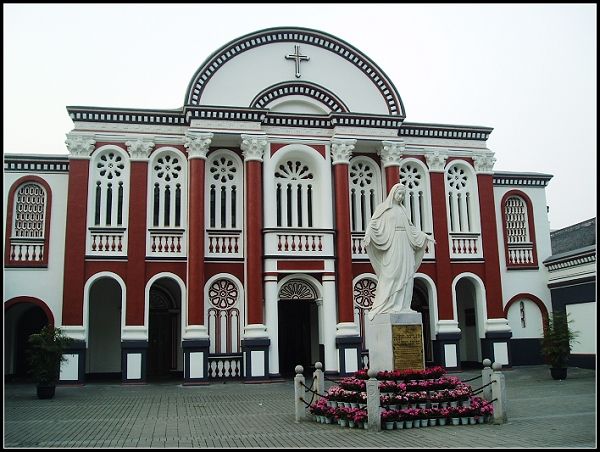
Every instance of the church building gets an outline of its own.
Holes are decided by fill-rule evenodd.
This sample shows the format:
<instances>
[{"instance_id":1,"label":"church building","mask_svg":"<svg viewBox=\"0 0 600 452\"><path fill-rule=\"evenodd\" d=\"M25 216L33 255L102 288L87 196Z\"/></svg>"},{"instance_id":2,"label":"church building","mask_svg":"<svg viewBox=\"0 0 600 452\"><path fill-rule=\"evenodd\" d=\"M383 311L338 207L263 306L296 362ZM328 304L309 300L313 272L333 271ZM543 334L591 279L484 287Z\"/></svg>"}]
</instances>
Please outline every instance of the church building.
<instances>
[{"instance_id":1,"label":"church building","mask_svg":"<svg viewBox=\"0 0 600 452\"><path fill-rule=\"evenodd\" d=\"M327 375L346 375L368 366L367 317L378 281L364 248L364 231L373 211L395 183L406 185L405 206L415 226L434 237L415 276L412 307L423 315L425 362L457 370L489 358L508 366L540 363L539 346L543 322L552 308L545 260L552 255L545 189L552 175L494 170L494 152L487 147L491 127L409 122L400 94L383 70L358 48L330 34L306 28L284 27L256 31L229 42L212 53L191 76L181 109L154 110L97 106L67 106L74 128L66 134L66 148L55 155L4 154L5 251L4 256L5 376L25 375L24 349L28 335L51 323L75 339L61 367L61 383L82 383L94 377L115 377L128 384L169 377L190 384L237 378L247 381L265 381L292 375L297 363L307 368L321 360Z\"/></svg>"}]
</instances>

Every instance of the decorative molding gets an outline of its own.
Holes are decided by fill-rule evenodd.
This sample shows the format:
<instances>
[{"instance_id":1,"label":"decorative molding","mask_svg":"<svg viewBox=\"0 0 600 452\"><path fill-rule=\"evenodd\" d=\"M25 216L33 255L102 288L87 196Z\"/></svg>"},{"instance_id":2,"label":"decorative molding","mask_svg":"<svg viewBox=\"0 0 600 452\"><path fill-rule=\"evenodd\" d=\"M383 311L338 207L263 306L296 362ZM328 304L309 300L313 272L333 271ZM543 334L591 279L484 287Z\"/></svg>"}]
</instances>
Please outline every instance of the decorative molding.
<instances>
[{"instance_id":1,"label":"decorative molding","mask_svg":"<svg viewBox=\"0 0 600 452\"><path fill-rule=\"evenodd\" d=\"M522 173L515 173L495 172L493 178L493 186L518 186L522 185L529 186L538 186L545 187L553 176L539 173L534 174Z\"/></svg>"},{"instance_id":2,"label":"decorative molding","mask_svg":"<svg viewBox=\"0 0 600 452\"><path fill-rule=\"evenodd\" d=\"M65 142L70 154L69 157L74 158L89 159L95 147L96 141L88 135L78 135L71 133L69 133Z\"/></svg>"},{"instance_id":3,"label":"decorative molding","mask_svg":"<svg viewBox=\"0 0 600 452\"><path fill-rule=\"evenodd\" d=\"M327 106L331 111L340 113L349 111L348 107L332 92L321 86L315 83L309 82L291 82L287 81L269 87L264 90L255 97L249 106L252 108L265 108L273 101L280 98L294 95L305 96L315 100Z\"/></svg>"},{"instance_id":4,"label":"decorative molding","mask_svg":"<svg viewBox=\"0 0 600 452\"><path fill-rule=\"evenodd\" d=\"M127 147L130 154L130 160L135 161L143 161L147 160L155 144L151 141L138 139L134 141L128 141L125 143Z\"/></svg>"},{"instance_id":5,"label":"decorative molding","mask_svg":"<svg viewBox=\"0 0 600 452\"><path fill-rule=\"evenodd\" d=\"M242 134L241 136L242 140L241 145L242 153L244 157L244 161L256 161L263 162L263 156L268 147L268 143L266 135L258 135Z\"/></svg>"},{"instance_id":6,"label":"decorative molding","mask_svg":"<svg viewBox=\"0 0 600 452\"><path fill-rule=\"evenodd\" d=\"M399 135L404 136L449 139L456 139L469 140L486 141L494 128L473 126L465 126L434 124L404 123L400 126Z\"/></svg>"},{"instance_id":7,"label":"decorative molding","mask_svg":"<svg viewBox=\"0 0 600 452\"><path fill-rule=\"evenodd\" d=\"M493 153L487 154L476 154L473 156L474 166L476 173L489 174L493 174L493 166L496 161Z\"/></svg>"},{"instance_id":8,"label":"decorative molding","mask_svg":"<svg viewBox=\"0 0 600 452\"><path fill-rule=\"evenodd\" d=\"M292 42L298 45L303 43L324 49L343 58L363 72L372 82L385 100L390 115L405 117L405 113L399 94L391 81L383 71L362 52L343 41L331 35L315 30L294 27L274 28L259 31L245 35L230 42L224 46L207 59L194 75L189 85L186 95L186 105L199 105L203 91L214 74L227 62L246 51L265 45L283 42Z\"/></svg>"},{"instance_id":9,"label":"decorative molding","mask_svg":"<svg viewBox=\"0 0 600 452\"><path fill-rule=\"evenodd\" d=\"M384 167L395 166L400 166L400 160L405 150L405 143L402 141L382 141L382 146L377 152L380 157Z\"/></svg>"},{"instance_id":10,"label":"decorative molding","mask_svg":"<svg viewBox=\"0 0 600 452\"><path fill-rule=\"evenodd\" d=\"M58 157L37 158L34 156L16 156L4 154L4 172L25 172L48 173L68 173L69 166L68 157Z\"/></svg>"},{"instance_id":11,"label":"decorative molding","mask_svg":"<svg viewBox=\"0 0 600 452\"><path fill-rule=\"evenodd\" d=\"M425 154L425 158L430 172L444 172L445 163L448 157L447 153L443 153L438 150L433 151L433 152Z\"/></svg>"},{"instance_id":12,"label":"decorative molding","mask_svg":"<svg viewBox=\"0 0 600 452\"><path fill-rule=\"evenodd\" d=\"M357 140L355 139L348 139L332 138L330 148L331 151L332 165L343 164L349 164L350 159L352 155L352 151Z\"/></svg>"},{"instance_id":13,"label":"decorative molding","mask_svg":"<svg viewBox=\"0 0 600 452\"><path fill-rule=\"evenodd\" d=\"M214 135L213 133L201 133L187 132L186 135L184 145L187 150L188 148L188 159L200 158L206 160L207 153L209 149L210 144Z\"/></svg>"}]
</instances>

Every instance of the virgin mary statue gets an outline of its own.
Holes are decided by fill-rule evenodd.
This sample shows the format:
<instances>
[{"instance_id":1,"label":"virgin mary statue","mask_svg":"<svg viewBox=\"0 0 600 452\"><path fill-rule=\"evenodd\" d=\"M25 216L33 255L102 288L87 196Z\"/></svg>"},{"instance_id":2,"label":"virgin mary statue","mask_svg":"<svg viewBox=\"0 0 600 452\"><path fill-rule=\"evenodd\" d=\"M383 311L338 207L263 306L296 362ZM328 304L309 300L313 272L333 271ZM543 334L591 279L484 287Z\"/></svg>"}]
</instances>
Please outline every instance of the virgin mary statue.
<instances>
[{"instance_id":1,"label":"virgin mary statue","mask_svg":"<svg viewBox=\"0 0 600 452\"><path fill-rule=\"evenodd\" d=\"M428 241L435 243L434 239L414 226L411 222L403 204L405 193L405 187L399 183L393 186L385 201L378 205L366 229L364 241L369 258L378 278L378 282L374 302L369 314L370 321L376 314L407 312L415 312L410 308L414 283L414 275L419 267L426 249Z\"/></svg>"}]
</instances>

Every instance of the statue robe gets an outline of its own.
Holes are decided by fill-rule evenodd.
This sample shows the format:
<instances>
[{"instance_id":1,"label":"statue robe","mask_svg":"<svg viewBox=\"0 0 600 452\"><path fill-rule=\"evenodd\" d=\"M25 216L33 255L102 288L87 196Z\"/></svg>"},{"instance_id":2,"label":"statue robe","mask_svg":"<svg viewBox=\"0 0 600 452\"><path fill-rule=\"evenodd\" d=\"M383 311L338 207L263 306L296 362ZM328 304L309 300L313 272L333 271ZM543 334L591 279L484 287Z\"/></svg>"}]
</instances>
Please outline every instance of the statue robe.
<instances>
[{"instance_id":1,"label":"statue robe","mask_svg":"<svg viewBox=\"0 0 600 452\"><path fill-rule=\"evenodd\" d=\"M375 298L373 305L369 313L369 320L379 313L413 312L410 307L414 282L414 275L421 263L429 237L411 223L403 206L393 201L394 188L388 197L375 211L368 225L365 235L365 246L372 265L378 277L378 281Z\"/></svg>"}]
</instances>

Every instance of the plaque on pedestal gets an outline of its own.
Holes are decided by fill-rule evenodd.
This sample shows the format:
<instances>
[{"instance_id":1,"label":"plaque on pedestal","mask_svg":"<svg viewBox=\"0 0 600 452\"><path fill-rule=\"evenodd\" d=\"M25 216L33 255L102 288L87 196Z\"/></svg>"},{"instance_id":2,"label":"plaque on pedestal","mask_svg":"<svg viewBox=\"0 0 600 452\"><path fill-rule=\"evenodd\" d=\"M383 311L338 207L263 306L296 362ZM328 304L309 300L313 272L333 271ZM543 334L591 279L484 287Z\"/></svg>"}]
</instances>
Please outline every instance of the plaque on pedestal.
<instances>
[{"instance_id":1,"label":"plaque on pedestal","mask_svg":"<svg viewBox=\"0 0 600 452\"><path fill-rule=\"evenodd\" d=\"M386 370L425 369L422 317L420 313L416 312L409 313L379 314L372 320L368 320L367 337L367 343L369 350L369 368L379 371Z\"/></svg>"}]
</instances>

